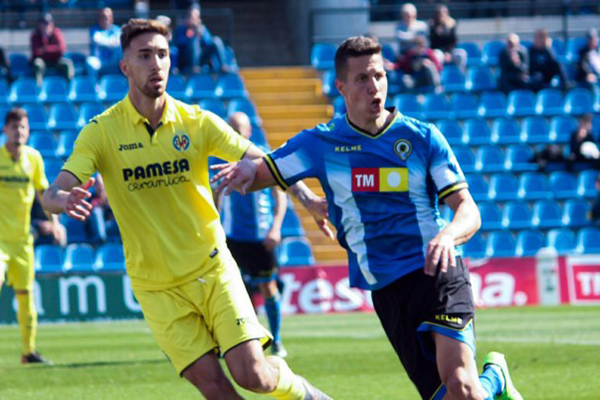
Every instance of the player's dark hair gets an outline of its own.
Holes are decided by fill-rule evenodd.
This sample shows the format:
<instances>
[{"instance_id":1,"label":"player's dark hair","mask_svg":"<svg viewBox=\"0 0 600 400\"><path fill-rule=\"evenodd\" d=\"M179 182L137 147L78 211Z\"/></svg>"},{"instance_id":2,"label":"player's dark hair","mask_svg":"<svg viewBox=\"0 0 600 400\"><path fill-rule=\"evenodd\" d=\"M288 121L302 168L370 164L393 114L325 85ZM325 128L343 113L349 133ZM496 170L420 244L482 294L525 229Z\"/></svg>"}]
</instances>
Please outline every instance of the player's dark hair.
<instances>
[{"instance_id":1,"label":"player's dark hair","mask_svg":"<svg viewBox=\"0 0 600 400\"><path fill-rule=\"evenodd\" d=\"M9 124L12 121L20 121L23 119L28 118L28 115L26 110L22 108L18 107L13 107L6 113L4 123L5 126Z\"/></svg>"},{"instance_id":2,"label":"player's dark hair","mask_svg":"<svg viewBox=\"0 0 600 400\"><path fill-rule=\"evenodd\" d=\"M170 34L168 27L159 21L150 19L130 19L127 24L122 26L120 39L122 51L125 52L134 38L142 34L155 32L164 36L168 39Z\"/></svg>"},{"instance_id":3,"label":"player's dark hair","mask_svg":"<svg viewBox=\"0 0 600 400\"><path fill-rule=\"evenodd\" d=\"M374 38L363 36L358 36L354 37L351 37L345 40L338 48L335 55L335 66L337 79L343 80L346 78L348 59L352 57L359 57L367 55L381 54L382 50L381 44Z\"/></svg>"}]
</instances>

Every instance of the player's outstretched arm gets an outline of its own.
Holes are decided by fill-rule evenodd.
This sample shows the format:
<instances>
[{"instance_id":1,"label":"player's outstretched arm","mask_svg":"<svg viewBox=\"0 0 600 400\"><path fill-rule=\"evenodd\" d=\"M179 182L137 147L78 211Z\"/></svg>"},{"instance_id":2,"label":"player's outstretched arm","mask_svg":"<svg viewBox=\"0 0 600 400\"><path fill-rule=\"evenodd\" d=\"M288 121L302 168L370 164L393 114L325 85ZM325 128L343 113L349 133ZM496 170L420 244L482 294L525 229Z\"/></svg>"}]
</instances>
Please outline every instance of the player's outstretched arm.
<instances>
[{"instance_id":1,"label":"player's outstretched arm","mask_svg":"<svg viewBox=\"0 0 600 400\"><path fill-rule=\"evenodd\" d=\"M479 229L481 225L481 220L479 210L476 204L473 200L468 190L460 190L446 197L445 202L455 213L452 221L437 235L429 242L425 264L425 273L432 276L435 275L439 264L441 272L447 272L448 266L453 267L456 266L454 246L467 242Z\"/></svg>"},{"instance_id":2,"label":"player's outstretched arm","mask_svg":"<svg viewBox=\"0 0 600 400\"><path fill-rule=\"evenodd\" d=\"M75 219L83 221L91 214L92 205L86 199L91 197L91 193L87 190L94 184L95 178L90 178L84 185L72 174L65 171L61 171L57 178L49 188L44 193L42 200L42 205L45 210L53 214L65 213Z\"/></svg>"}]
</instances>

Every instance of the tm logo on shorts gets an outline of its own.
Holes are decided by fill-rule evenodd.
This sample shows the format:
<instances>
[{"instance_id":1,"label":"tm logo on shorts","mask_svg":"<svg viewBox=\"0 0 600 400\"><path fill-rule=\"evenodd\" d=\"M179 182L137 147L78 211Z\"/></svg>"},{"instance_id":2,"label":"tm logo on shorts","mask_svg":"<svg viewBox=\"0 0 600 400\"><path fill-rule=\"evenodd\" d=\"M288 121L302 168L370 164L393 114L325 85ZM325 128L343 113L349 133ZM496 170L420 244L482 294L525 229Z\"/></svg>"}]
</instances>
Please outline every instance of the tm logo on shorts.
<instances>
[{"instance_id":1,"label":"tm logo on shorts","mask_svg":"<svg viewBox=\"0 0 600 400\"><path fill-rule=\"evenodd\" d=\"M176 133L173 138L173 145L176 150L180 151L184 151L188 149L190 142L189 136L187 134L183 133Z\"/></svg>"},{"instance_id":2,"label":"tm logo on shorts","mask_svg":"<svg viewBox=\"0 0 600 400\"><path fill-rule=\"evenodd\" d=\"M352 168L352 192L404 192L408 191L408 168Z\"/></svg>"}]
</instances>

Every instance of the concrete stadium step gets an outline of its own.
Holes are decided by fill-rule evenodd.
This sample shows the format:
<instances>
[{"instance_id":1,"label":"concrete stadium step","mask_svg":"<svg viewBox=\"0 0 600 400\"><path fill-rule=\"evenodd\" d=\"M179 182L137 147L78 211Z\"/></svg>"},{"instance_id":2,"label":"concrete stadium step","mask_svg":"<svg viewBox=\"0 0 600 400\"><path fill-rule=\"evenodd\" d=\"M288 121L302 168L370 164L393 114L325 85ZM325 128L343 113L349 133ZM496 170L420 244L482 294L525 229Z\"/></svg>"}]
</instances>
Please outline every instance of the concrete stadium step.
<instances>
[{"instance_id":1,"label":"concrete stadium step","mask_svg":"<svg viewBox=\"0 0 600 400\"><path fill-rule=\"evenodd\" d=\"M284 68L278 67L274 67L270 68L245 68L241 69L240 73L245 80L252 79L264 80L267 79L295 79L318 78L318 72L310 68L302 67L288 67Z\"/></svg>"},{"instance_id":2,"label":"concrete stadium step","mask_svg":"<svg viewBox=\"0 0 600 400\"><path fill-rule=\"evenodd\" d=\"M258 79L246 80L245 83L248 90L252 93L285 93L294 92L313 93L317 95L321 94L321 83L320 79L314 78L303 78L301 79L286 80L284 81L279 79L274 80L268 79Z\"/></svg>"},{"instance_id":3,"label":"concrete stadium step","mask_svg":"<svg viewBox=\"0 0 600 400\"><path fill-rule=\"evenodd\" d=\"M280 105L276 106L262 106L258 109L260 117L266 120L286 120L299 118L304 120L309 118L316 119L325 119L329 120L333 115L333 107L330 105L298 105L291 107L284 105ZM307 125L306 128L310 128Z\"/></svg>"},{"instance_id":4,"label":"concrete stadium step","mask_svg":"<svg viewBox=\"0 0 600 400\"><path fill-rule=\"evenodd\" d=\"M270 119L270 120L263 118L263 126L267 132L274 131L293 131L298 132L304 129L311 128L320 123L328 122L327 118L294 119Z\"/></svg>"},{"instance_id":5,"label":"concrete stadium step","mask_svg":"<svg viewBox=\"0 0 600 400\"><path fill-rule=\"evenodd\" d=\"M346 252L339 244L335 243L335 244L328 245L316 244L312 246L313 253L317 262L320 263L338 263L343 264L347 263L348 256Z\"/></svg>"},{"instance_id":6,"label":"concrete stadium step","mask_svg":"<svg viewBox=\"0 0 600 400\"><path fill-rule=\"evenodd\" d=\"M251 98L258 107L266 106L283 105L291 106L300 105L330 104L326 97L309 92L306 93L302 92L297 93L262 93L252 94Z\"/></svg>"}]
</instances>

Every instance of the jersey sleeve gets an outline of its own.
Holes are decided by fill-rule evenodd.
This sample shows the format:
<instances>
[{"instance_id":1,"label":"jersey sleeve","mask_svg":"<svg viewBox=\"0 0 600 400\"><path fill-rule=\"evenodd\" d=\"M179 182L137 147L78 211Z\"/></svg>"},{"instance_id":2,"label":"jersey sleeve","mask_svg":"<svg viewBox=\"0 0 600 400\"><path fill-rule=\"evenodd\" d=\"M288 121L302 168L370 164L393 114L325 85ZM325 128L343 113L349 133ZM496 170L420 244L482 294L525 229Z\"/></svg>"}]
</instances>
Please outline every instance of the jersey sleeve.
<instances>
[{"instance_id":1,"label":"jersey sleeve","mask_svg":"<svg viewBox=\"0 0 600 400\"><path fill-rule=\"evenodd\" d=\"M34 188L38 191L42 191L47 189L49 185L45 172L45 169L42 157L39 153L35 153L35 167L34 171L33 180Z\"/></svg>"},{"instance_id":2,"label":"jersey sleeve","mask_svg":"<svg viewBox=\"0 0 600 400\"><path fill-rule=\"evenodd\" d=\"M439 200L441 201L454 192L464 189L468 187L465 177L451 148L442 133L434 126L432 126L430 132L429 172L432 177L436 187Z\"/></svg>"},{"instance_id":3,"label":"jersey sleeve","mask_svg":"<svg viewBox=\"0 0 600 400\"><path fill-rule=\"evenodd\" d=\"M241 160L252 143L236 132L224 121L213 113L203 110L201 117L201 126L200 133L205 136L205 143L207 147L207 155L214 156L229 161L236 161Z\"/></svg>"},{"instance_id":4,"label":"jersey sleeve","mask_svg":"<svg viewBox=\"0 0 600 400\"><path fill-rule=\"evenodd\" d=\"M62 169L71 173L82 183L86 182L98 169L99 151L100 153L102 135L101 129L96 121L94 119L84 127L76 139L74 148L72 153L65 164Z\"/></svg>"},{"instance_id":5,"label":"jersey sleeve","mask_svg":"<svg viewBox=\"0 0 600 400\"><path fill-rule=\"evenodd\" d=\"M310 140L311 136L309 131L302 131L280 147L265 157L267 165L278 184L285 190L291 185L302 179L315 176L314 154L314 141L311 146Z\"/></svg>"}]
</instances>

